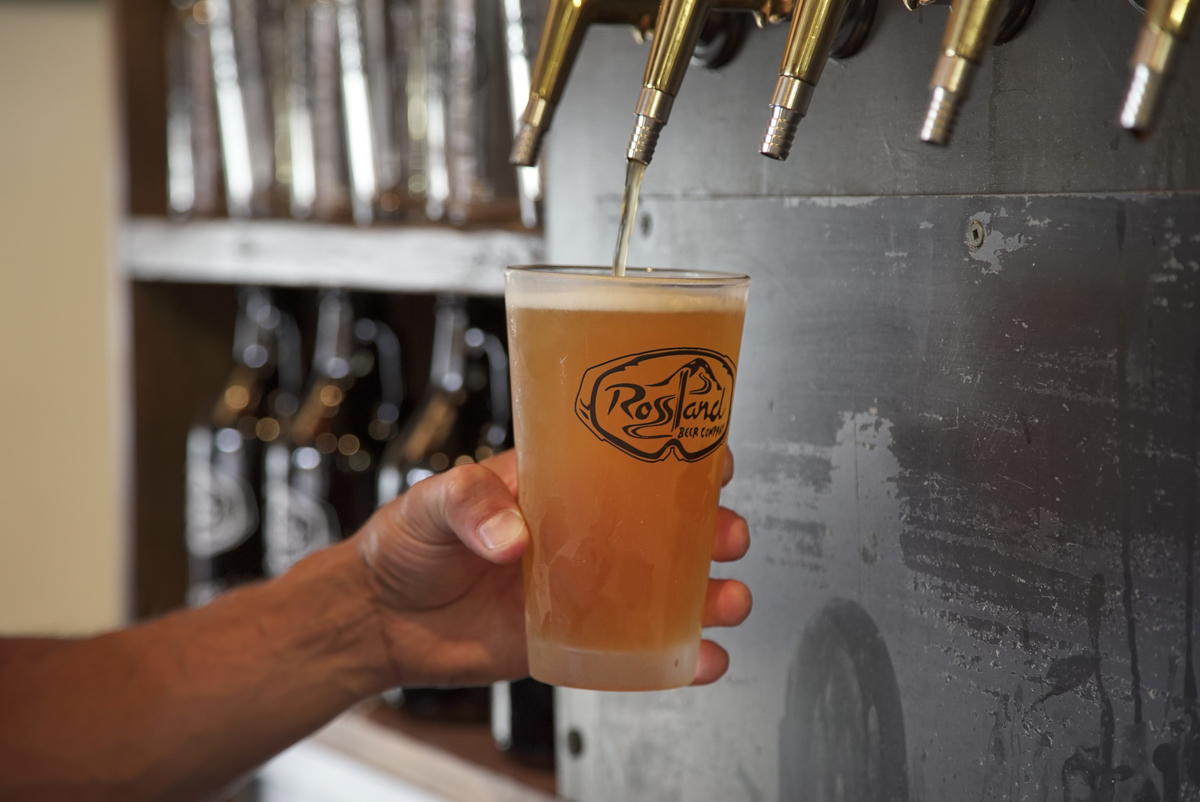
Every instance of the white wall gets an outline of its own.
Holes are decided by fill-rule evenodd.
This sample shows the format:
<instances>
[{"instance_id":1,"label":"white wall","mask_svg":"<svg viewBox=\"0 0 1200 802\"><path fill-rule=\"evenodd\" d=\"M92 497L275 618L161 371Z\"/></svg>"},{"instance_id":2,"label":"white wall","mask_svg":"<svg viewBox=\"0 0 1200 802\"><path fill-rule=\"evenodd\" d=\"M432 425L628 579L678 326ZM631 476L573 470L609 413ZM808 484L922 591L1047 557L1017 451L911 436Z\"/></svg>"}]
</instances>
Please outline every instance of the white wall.
<instances>
[{"instance_id":1,"label":"white wall","mask_svg":"<svg viewBox=\"0 0 1200 802\"><path fill-rule=\"evenodd\" d=\"M0 0L0 632L83 633L119 624L124 615L126 542L123 531L118 429L113 260L116 199L114 42L108 5L98 0Z\"/></svg>"}]
</instances>

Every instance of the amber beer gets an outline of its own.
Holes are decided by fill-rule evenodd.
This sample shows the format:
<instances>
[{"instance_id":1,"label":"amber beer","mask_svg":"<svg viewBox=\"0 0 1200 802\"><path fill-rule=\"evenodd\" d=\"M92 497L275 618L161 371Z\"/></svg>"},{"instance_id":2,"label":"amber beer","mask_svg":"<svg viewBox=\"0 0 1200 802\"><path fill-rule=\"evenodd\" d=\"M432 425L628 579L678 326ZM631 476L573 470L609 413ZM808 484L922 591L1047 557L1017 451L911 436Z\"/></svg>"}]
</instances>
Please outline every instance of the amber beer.
<instances>
[{"instance_id":1,"label":"amber beer","mask_svg":"<svg viewBox=\"0 0 1200 802\"><path fill-rule=\"evenodd\" d=\"M534 537L523 563L530 673L542 682L571 687L624 691L673 688L689 684L695 672L722 470L749 279L735 274L633 269L619 279L604 269L521 267L506 272L506 290L521 506Z\"/></svg>"}]
</instances>

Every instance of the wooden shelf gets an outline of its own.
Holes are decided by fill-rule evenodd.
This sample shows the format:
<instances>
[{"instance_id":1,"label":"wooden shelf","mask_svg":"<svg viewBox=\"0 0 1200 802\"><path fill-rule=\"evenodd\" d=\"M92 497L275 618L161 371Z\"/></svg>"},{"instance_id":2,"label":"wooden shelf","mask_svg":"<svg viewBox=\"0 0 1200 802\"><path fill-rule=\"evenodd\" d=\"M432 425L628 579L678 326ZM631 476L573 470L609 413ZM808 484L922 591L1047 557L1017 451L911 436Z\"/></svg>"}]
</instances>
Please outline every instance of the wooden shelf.
<instances>
[{"instance_id":1,"label":"wooden shelf","mask_svg":"<svg viewBox=\"0 0 1200 802\"><path fill-rule=\"evenodd\" d=\"M344 714L313 736L313 741L450 802L553 802L559 798L552 792L552 776L545 772L504 763L508 759L492 747L493 756L480 757L478 728L462 725L431 725L446 730L433 736L423 731L430 723L417 724L418 733L396 720L382 721L366 709L357 709ZM483 737L490 741L487 727L482 727Z\"/></svg>"},{"instance_id":2,"label":"wooden shelf","mask_svg":"<svg viewBox=\"0 0 1200 802\"><path fill-rule=\"evenodd\" d=\"M127 220L122 229L120 259L122 273L131 280L293 286L333 286L351 289L399 292L455 292L464 294L502 296L504 268L509 265L542 262L543 242L540 235L511 230L463 230L434 226L402 226L359 229L349 226L276 220L251 221L217 220L174 222L164 218L140 217Z\"/></svg>"}]
</instances>

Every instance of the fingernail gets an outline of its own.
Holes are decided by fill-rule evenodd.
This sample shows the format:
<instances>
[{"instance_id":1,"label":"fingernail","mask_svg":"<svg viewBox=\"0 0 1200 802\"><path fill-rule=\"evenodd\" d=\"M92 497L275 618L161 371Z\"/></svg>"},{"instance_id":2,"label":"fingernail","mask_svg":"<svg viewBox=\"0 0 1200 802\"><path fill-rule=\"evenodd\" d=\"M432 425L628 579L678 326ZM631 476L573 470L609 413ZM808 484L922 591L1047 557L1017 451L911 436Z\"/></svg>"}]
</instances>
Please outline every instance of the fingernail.
<instances>
[{"instance_id":1,"label":"fingernail","mask_svg":"<svg viewBox=\"0 0 1200 802\"><path fill-rule=\"evenodd\" d=\"M493 516L480 525L478 532L480 539L489 550L501 549L522 538L526 529L526 525L522 516L513 510L506 510Z\"/></svg>"}]
</instances>

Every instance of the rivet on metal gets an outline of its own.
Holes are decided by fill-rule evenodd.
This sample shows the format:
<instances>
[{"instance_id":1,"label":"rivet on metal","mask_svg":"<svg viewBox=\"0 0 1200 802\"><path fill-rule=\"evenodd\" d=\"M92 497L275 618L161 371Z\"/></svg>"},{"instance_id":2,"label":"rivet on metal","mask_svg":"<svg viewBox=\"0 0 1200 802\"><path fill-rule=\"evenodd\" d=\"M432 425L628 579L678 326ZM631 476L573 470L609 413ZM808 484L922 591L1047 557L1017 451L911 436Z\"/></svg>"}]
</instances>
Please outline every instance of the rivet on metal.
<instances>
[{"instance_id":1,"label":"rivet on metal","mask_svg":"<svg viewBox=\"0 0 1200 802\"><path fill-rule=\"evenodd\" d=\"M968 243L972 250L978 250L982 245L985 239L986 233L983 224L978 220L971 220L968 231L967 238Z\"/></svg>"}]
</instances>

